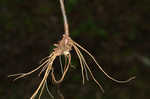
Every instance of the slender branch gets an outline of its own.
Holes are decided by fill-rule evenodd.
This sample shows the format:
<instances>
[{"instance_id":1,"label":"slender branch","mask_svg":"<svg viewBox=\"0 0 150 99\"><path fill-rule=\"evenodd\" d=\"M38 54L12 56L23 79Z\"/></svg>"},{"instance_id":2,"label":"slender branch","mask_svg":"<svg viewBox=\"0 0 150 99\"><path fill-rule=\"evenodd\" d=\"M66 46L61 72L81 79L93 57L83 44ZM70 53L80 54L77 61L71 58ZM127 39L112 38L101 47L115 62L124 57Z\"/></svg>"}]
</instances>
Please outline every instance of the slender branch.
<instances>
[{"instance_id":1,"label":"slender branch","mask_svg":"<svg viewBox=\"0 0 150 99\"><path fill-rule=\"evenodd\" d=\"M64 4L64 0L60 0L61 10L63 16L64 24L64 30L66 35L69 35L69 28L67 18Z\"/></svg>"}]
</instances>

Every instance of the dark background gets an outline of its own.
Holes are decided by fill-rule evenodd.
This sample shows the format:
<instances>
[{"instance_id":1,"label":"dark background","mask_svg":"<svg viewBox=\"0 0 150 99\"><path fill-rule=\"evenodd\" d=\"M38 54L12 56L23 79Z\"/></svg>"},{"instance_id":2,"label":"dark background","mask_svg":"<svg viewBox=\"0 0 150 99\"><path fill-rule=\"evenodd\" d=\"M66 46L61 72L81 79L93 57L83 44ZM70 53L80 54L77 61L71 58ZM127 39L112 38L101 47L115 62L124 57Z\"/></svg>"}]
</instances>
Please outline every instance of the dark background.
<instances>
[{"instance_id":1,"label":"dark background","mask_svg":"<svg viewBox=\"0 0 150 99\"><path fill-rule=\"evenodd\" d=\"M63 83L59 86L61 91L66 99L150 99L150 51L150 0L65 0L70 29L70 34L73 40L74 40L87 49L92 53L105 71L116 79L124 80L136 74L136 79L126 84L118 84L105 77L103 73L96 68L92 61L87 58L89 65L92 69L96 78L101 84L106 92L103 94L96 84L91 80L85 84L85 86L82 85L81 71L78 59L76 54L72 54L73 59L72 62L75 68L70 69ZM59 0L0 0L0 99L28 99L32 95L42 78L37 76L38 72L26 77L13 82L13 77L8 79L8 75L16 73L27 72L35 68L39 65L39 61L46 56L48 56L54 44L61 39L63 32L63 22L60 10ZM58 89L56 86L51 84L49 79L49 87L55 97L59 98L57 91ZM50 98L45 90L41 98L42 99L50 99Z\"/></svg>"}]
</instances>

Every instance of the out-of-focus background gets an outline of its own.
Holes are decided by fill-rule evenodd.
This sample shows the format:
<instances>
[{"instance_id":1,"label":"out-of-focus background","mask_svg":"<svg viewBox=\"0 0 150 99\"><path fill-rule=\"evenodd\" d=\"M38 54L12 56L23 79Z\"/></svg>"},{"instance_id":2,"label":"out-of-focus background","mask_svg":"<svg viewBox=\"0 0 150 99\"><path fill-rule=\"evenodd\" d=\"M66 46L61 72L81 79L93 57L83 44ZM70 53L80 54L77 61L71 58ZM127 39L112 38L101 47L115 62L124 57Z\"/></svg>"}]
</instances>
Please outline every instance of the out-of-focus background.
<instances>
[{"instance_id":1,"label":"out-of-focus background","mask_svg":"<svg viewBox=\"0 0 150 99\"><path fill-rule=\"evenodd\" d=\"M136 79L126 84L119 84L114 82L109 79L100 71L98 69L91 59L85 54L86 59L96 78L104 88L105 92L104 95L96 84L91 80L86 82L84 86L82 85L81 68L76 54L72 52L72 62L73 68L70 68L68 73L63 82L59 87L52 84L49 76L48 86L52 93L56 98L60 99L58 89L64 95L65 99L150 99L150 51L150 0L65 0L65 6L66 6L70 29L70 37L92 53L105 71L113 77L120 80L125 80L132 76L136 75ZM43 76L39 77L37 75L39 71L27 77L18 80L14 82L13 78L8 78L7 75L24 72L27 72L37 67L41 59L49 55L54 43L57 43L62 37L63 31L63 22L59 2L59 0L0 0L0 99L29 99L41 81ZM46 90L45 90L41 98L42 99L50 99ZM56 67L59 66L56 61Z\"/></svg>"}]
</instances>

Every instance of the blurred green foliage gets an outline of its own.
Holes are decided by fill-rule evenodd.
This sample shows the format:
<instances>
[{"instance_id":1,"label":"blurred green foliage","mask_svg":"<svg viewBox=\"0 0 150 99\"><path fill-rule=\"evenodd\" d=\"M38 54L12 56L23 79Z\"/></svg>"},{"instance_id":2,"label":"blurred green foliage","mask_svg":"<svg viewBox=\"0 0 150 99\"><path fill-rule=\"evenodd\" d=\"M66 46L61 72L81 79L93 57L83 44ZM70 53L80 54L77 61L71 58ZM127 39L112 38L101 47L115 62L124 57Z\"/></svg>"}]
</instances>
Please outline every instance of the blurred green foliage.
<instances>
[{"instance_id":1,"label":"blurred green foliage","mask_svg":"<svg viewBox=\"0 0 150 99\"><path fill-rule=\"evenodd\" d=\"M66 9L67 13L71 13L75 5L76 6L78 4L79 0L67 0L66 2L65 0L66 6L67 11Z\"/></svg>"},{"instance_id":2,"label":"blurred green foliage","mask_svg":"<svg viewBox=\"0 0 150 99\"><path fill-rule=\"evenodd\" d=\"M81 22L81 24L71 32L71 35L74 37L76 37L83 33L89 33L89 35L94 36L98 36L102 38L102 39L106 39L108 35L108 33L103 29L97 26L94 20L94 18L93 20L90 16L86 21L87 22Z\"/></svg>"}]
</instances>

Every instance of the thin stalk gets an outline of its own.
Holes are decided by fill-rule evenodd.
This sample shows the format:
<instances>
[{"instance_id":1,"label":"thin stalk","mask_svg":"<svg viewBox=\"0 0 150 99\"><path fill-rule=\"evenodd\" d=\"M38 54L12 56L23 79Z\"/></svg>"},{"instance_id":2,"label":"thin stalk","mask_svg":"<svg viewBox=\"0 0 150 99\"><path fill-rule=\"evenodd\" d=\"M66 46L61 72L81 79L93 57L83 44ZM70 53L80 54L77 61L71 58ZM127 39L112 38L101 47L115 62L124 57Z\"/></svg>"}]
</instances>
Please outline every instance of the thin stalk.
<instances>
[{"instance_id":1,"label":"thin stalk","mask_svg":"<svg viewBox=\"0 0 150 99\"><path fill-rule=\"evenodd\" d=\"M69 36L69 27L66 14L64 3L64 0L60 0L61 10L63 16L64 24L64 28L65 34Z\"/></svg>"}]
</instances>

